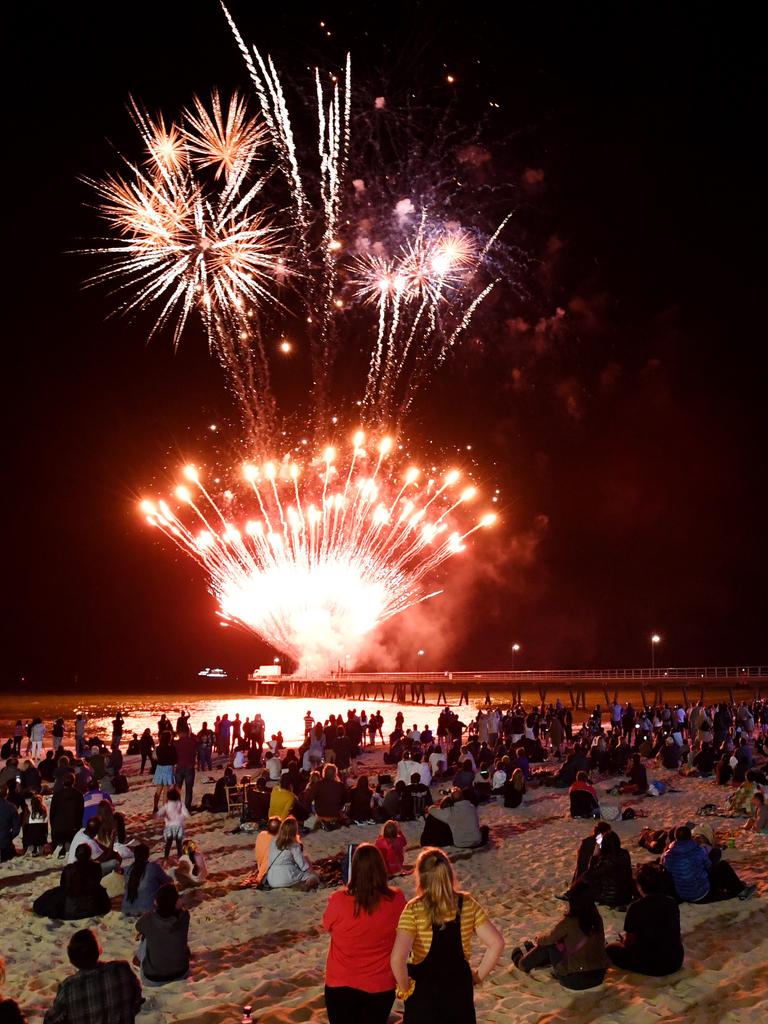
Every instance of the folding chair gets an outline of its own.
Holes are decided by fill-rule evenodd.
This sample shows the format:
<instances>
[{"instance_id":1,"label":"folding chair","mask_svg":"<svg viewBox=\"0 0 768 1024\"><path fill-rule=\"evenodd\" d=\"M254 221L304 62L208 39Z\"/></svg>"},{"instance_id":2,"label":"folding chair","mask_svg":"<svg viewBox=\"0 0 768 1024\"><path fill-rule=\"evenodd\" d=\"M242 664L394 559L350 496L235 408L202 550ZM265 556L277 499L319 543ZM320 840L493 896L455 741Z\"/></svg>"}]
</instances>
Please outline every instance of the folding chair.
<instances>
[{"instance_id":1,"label":"folding chair","mask_svg":"<svg viewBox=\"0 0 768 1024\"><path fill-rule=\"evenodd\" d=\"M239 785L226 787L227 809L227 815L242 817L244 806L244 796L242 788Z\"/></svg>"}]
</instances>

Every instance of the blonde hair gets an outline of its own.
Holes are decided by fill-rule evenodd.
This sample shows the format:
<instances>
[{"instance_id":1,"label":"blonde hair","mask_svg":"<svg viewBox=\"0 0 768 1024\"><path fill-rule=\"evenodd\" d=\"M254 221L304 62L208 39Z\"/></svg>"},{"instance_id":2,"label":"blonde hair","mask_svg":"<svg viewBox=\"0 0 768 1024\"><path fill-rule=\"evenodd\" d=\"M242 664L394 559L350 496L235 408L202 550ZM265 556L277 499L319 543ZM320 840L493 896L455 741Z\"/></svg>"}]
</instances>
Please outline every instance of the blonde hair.
<instances>
[{"instance_id":1,"label":"blonde hair","mask_svg":"<svg viewBox=\"0 0 768 1024\"><path fill-rule=\"evenodd\" d=\"M289 814L282 822L275 838L275 842L278 849L283 850L291 846L297 841L298 829L297 819L293 816Z\"/></svg>"},{"instance_id":2,"label":"blonde hair","mask_svg":"<svg viewBox=\"0 0 768 1024\"><path fill-rule=\"evenodd\" d=\"M421 900L432 925L443 925L455 919L458 906L456 880L451 862L443 850L438 848L427 847L419 855L416 862L417 895Z\"/></svg>"}]
</instances>

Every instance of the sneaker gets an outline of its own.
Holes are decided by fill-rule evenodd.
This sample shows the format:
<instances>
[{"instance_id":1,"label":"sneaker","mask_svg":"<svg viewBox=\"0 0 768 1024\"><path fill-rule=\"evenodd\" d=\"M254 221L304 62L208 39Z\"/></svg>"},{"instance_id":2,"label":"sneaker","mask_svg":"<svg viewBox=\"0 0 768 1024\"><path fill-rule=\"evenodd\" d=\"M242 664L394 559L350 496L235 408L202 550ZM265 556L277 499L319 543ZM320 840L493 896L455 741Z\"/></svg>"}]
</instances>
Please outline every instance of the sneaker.
<instances>
[{"instance_id":1,"label":"sneaker","mask_svg":"<svg viewBox=\"0 0 768 1024\"><path fill-rule=\"evenodd\" d=\"M744 887L738 897L741 900L748 900L756 892L757 888L756 884L751 884Z\"/></svg>"},{"instance_id":2,"label":"sneaker","mask_svg":"<svg viewBox=\"0 0 768 1024\"><path fill-rule=\"evenodd\" d=\"M523 950L519 945L512 950L511 957L511 961L515 967L519 967L519 963L522 958L524 954Z\"/></svg>"},{"instance_id":3,"label":"sneaker","mask_svg":"<svg viewBox=\"0 0 768 1024\"><path fill-rule=\"evenodd\" d=\"M568 897L567 894L561 893L563 894L557 894L555 895L555 899L566 902L568 901Z\"/></svg>"}]
</instances>

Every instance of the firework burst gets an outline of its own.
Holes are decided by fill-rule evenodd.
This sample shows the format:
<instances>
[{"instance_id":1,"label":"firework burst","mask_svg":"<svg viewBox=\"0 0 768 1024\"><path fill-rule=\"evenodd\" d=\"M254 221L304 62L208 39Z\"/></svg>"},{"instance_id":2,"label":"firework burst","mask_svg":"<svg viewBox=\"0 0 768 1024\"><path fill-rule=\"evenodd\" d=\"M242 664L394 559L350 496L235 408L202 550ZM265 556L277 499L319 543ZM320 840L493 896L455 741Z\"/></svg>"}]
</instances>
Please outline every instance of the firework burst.
<instances>
[{"instance_id":1,"label":"firework burst","mask_svg":"<svg viewBox=\"0 0 768 1024\"><path fill-rule=\"evenodd\" d=\"M478 529L491 525L496 516L489 512L467 526L465 507L477 496L474 486L460 486L459 471L424 476L417 467L393 464L394 445L390 437L368 446L362 431L355 436L351 452L329 448L304 466L289 460L243 465L240 484L214 499L195 465L183 468L184 481L174 493L175 512L167 500L141 502L141 510L151 525L158 528L205 569L222 617L251 630L308 670L324 671L347 653L355 659L370 632L381 622L438 592L424 593L421 582L450 557L464 550L464 541Z\"/></svg>"},{"instance_id":2,"label":"firework burst","mask_svg":"<svg viewBox=\"0 0 768 1024\"><path fill-rule=\"evenodd\" d=\"M200 313L211 345L221 357L229 350L228 340L250 332L249 317L255 307L277 302L276 289L287 273L285 233L273 224L267 207L259 202L268 174L250 181L254 163L266 137L262 123L248 118L245 101L234 94L224 115L219 94L213 93L212 113L196 98L193 112L186 112L184 129L159 117L153 119L134 102L131 111L148 155L144 168L125 160L125 173L90 182L99 200L99 213L117 237L87 251L108 258L108 268L90 278L88 284L111 283L119 295L126 295L119 308L124 313L152 307L157 311L151 334L171 322L176 346L193 311ZM213 172L212 183L204 175L205 170Z\"/></svg>"},{"instance_id":3,"label":"firework burst","mask_svg":"<svg viewBox=\"0 0 768 1024\"><path fill-rule=\"evenodd\" d=\"M384 167L378 192L366 173L353 176L351 62L338 75L314 75L318 133L311 148L295 133L281 81L271 58L247 47L224 8L253 84L257 116L237 93L226 103L215 91L208 105L197 97L178 118L152 117L136 102L129 108L145 151L142 160L124 160L124 172L91 182L110 237L87 251L101 256L107 265L89 281L113 286L123 312L154 311L152 334L168 324L177 345L193 313L199 315L241 408L251 451L260 452L260 463L246 466L239 484L222 495L210 493L197 469L188 466L174 501L143 502L146 518L203 567L222 616L259 635L303 666L323 671L345 652L354 656L374 626L435 593L424 586L428 577L463 546L470 534L494 521L491 513L466 526L466 505L474 496L473 486L457 490L458 472L428 477L396 466L388 438L368 449L361 433L339 460L331 449L305 464L261 459L293 432L282 422L271 384L271 353L308 352L310 366L302 432L322 438L327 423L361 422L380 436L386 424L400 431L417 393L449 353L496 282L487 278L488 253L505 222L491 236L429 214L448 205L414 186L414 198L390 196ZM350 337L365 338L366 372L344 407L331 402L336 364L347 366ZM303 331L296 346L284 339L288 318ZM361 332L356 318L370 318Z\"/></svg>"}]
</instances>

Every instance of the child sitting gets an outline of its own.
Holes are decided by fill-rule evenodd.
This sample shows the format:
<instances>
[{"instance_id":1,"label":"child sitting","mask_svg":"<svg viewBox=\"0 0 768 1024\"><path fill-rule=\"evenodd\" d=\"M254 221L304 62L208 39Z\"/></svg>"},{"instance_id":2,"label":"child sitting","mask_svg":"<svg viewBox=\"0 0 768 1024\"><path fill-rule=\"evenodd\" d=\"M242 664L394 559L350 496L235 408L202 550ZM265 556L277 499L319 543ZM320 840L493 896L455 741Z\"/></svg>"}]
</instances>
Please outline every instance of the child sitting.
<instances>
[{"instance_id":1,"label":"child sitting","mask_svg":"<svg viewBox=\"0 0 768 1024\"><path fill-rule=\"evenodd\" d=\"M402 873L404 865L404 852L406 845L406 840L399 828L398 824L393 820L389 820L384 824L381 835L377 838L375 845L380 851L384 859L388 876L392 876Z\"/></svg>"}]
</instances>

